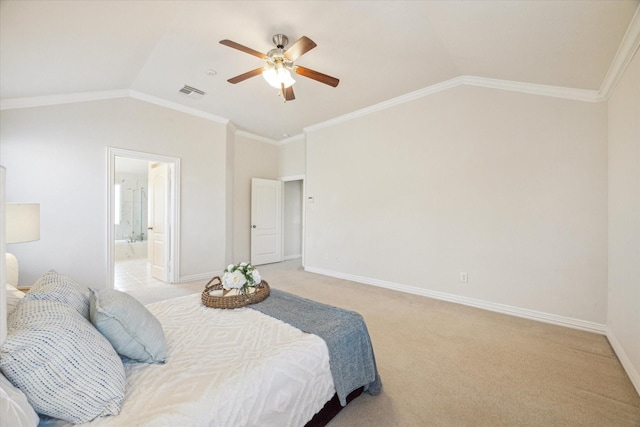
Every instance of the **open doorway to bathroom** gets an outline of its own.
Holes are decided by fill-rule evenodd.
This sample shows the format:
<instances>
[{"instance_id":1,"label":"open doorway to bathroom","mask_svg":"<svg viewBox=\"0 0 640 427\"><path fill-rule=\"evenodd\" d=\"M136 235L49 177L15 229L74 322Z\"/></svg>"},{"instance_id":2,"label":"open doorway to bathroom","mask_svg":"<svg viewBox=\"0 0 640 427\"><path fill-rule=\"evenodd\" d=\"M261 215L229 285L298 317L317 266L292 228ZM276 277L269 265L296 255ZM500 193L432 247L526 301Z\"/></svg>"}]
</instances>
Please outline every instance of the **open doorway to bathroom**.
<instances>
[{"instance_id":1,"label":"open doorway to bathroom","mask_svg":"<svg viewBox=\"0 0 640 427\"><path fill-rule=\"evenodd\" d=\"M144 153L109 148L109 239L108 260L110 282L113 287L120 290L131 290L160 283L178 283L178 245L179 159Z\"/></svg>"},{"instance_id":2,"label":"open doorway to bathroom","mask_svg":"<svg viewBox=\"0 0 640 427\"><path fill-rule=\"evenodd\" d=\"M151 275L151 267L148 257L148 231L149 199L148 195L149 187L149 162L144 160L121 157L116 157L115 163L114 198L114 288L121 290L125 290L145 284L155 279Z\"/></svg>"}]
</instances>

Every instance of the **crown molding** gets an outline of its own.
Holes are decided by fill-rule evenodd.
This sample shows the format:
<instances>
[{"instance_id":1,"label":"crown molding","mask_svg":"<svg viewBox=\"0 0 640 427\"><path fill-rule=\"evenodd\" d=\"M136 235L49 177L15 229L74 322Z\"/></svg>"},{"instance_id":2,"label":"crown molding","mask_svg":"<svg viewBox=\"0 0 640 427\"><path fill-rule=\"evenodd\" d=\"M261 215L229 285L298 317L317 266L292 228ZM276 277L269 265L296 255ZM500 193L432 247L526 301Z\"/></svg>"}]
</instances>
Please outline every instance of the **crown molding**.
<instances>
[{"instance_id":1,"label":"crown molding","mask_svg":"<svg viewBox=\"0 0 640 427\"><path fill-rule=\"evenodd\" d=\"M602 100L605 101L609 99L615 89L616 86L640 45L640 6L639 4L631 21L615 56L604 79L599 92Z\"/></svg>"},{"instance_id":2,"label":"crown molding","mask_svg":"<svg viewBox=\"0 0 640 427\"><path fill-rule=\"evenodd\" d=\"M600 96L598 91L537 84L486 78L471 76L461 76L461 84L516 92L534 95L558 98L586 102L600 102Z\"/></svg>"},{"instance_id":3,"label":"crown molding","mask_svg":"<svg viewBox=\"0 0 640 427\"><path fill-rule=\"evenodd\" d=\"M303 142L305 141L305 137L304 133L301 133L296 135L288 137L279 141L278 141L277 145L281 146L296 142Z\"/></svg>"},{"instance_id":4,"label":"crown molding","mask_svg":"<svg viewBox=\"0 0 640 427\"><path fill-rule=\"evenodd\" d=\"M268 143L274 145L279 145L278 141L268 138L243 130L235 130L235 135L244 137L258 141Z\"/></svg>"},{"instance_id":5,"label":"crown molding","mask_svg":"<svg viewBox=\"0 0 640 427\"><path fill-rule=\"evenodd\" d=\"M303 128L304 133L311 132L345 122L383 110L399 105L430 95L455 87L460 85L461 77L457 77L413 92L358 110L352 112L320 123Z\"/></svg>"},{"instance_id":6,"label":"crown molding","mask_svg":"<svg viewBox=\"0 0 640 427\"><path fill-rule=\"evenodd\" d=\"M636 10L613 60L599 90L589 90L527 83L471 76L460 76L368 107L313 125L303 128L305 133L328 127L395 106L443 91L464 85L468 85L495 89L506 90L533 95L553 97L584 102L603 102L608 100L631 60L640 46L640 4Z\"/></svg>"},{"instance_id":7,"label":"crown molding","mask_svg":"<svg viewBox=\"0 0 640 427\"><path fill-rule=\"evenodd\" d=\"M584 102L602 102L608 100L640 45L640 6L638 6L599 90L590 90L551 86L471 76L460 76L338 117L303 128L303 133L292 137L277 141L244 131L236 131L236 134L272 144L281 145L296 141L307 133L348 121L456 87L466 85L517 92L534 95L560 98ZM120 90L75 93L69 94L20 98L0 99L0 110L6 110L119 98L130 97L223 124L231 123L228 119L177 103L135 91L126 89Z\"/></svg>"},{"instance_id":8,"label":"crown molding","mask_svg":"<svg viewBox=\"0 0 640 427\"><path fill-rule=\"evenodd\" d=\"M0 100L0 110L4 110L28 108L82 102L129 97L129 90L123 90L102 91L94 92L86 92L46 96L15 98L9 98Z\"/></svg>"},{"instance_id":9,"label":"crown molding","mask_svg":"<svg viewBox=\"0 0 640 427\"><path fill-rule=\"evenodd\" d=\"M128 94L132 98L147 102L170 109L188 114L225 125L230 121L228 119L190 107L174 102L133 90L128 90Z\"/></svg>"},{"instance_id":10,"label":"crown molding","mask_svg":"<svg viewBox=\"0 0 640 427\"><path fill-rule=\"evenodd\" d=\"M136 91L125 89L122 90L74 93L70 94L19 98L11 98L0 100L0 110L6 110L27 108L93 101L121 98L131 98L140 100L160 106L223 124L227 124L229 120L194 108Z\"/></svg>"},{"instance_id":11,"label":"crown molding","mask_svg":"<svg viewBox=\"0 0 640 427\"><path fill-rule=\"evenodd\" d=\"M337 117L333 119L303 128L305 132L313 131L348 121L402 104L447 90L465 85L510 91L540 96L545 96L587 102L598 102L602 100L598 91L544 85L471 76L460 76L395 98Z\"/></svg>"},{"instance_id":12,"label":"crown molding","mask_svg":"<svg viewBox=\"0 0 640 427\"><path fill-rule=\"evenodd\" d=\"M235 133L237 130L237 128L234 122L230 121L228 121L227 126L227 130L228 134L233 135L235 135Z\"/></svg>"}]
</instances>

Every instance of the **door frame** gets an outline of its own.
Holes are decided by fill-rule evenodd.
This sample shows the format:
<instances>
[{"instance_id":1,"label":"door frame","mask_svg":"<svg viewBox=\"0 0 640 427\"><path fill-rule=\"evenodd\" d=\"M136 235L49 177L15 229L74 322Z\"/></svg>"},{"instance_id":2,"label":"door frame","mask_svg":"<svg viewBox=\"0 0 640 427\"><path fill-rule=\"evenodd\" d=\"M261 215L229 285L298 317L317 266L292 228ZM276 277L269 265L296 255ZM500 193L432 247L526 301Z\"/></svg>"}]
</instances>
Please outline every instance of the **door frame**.
<instances>
[{"instance_id":1,"label":"door frame","mask_svg":"<svg viewBox=\"0 0 640 427\"><path fill-rule=\"evenodd\" d=\"M306 212L306 182L304 173L299 175L294 175L281 177L277 178L284 183L291 181L302 181L302 201L301 199L302 207L302 219L301 242L301 264L303 268L305 264L305 234ZM284 222L284 190L283 193L282 201L283 205L283 214L282 219ZM283 229L283 237L282 246L284 251L284 226Z\"/></svg>"},{"instance_id":2,"label":"door frame","mask_svg":"<svg viewBox=\"0 0 640 427\"><path fill-rule=\"evenodd\" d=\"M169 283L179 283L180 221L180 158L122 149L107 146L107 267L107 284L109 288L114 288L115 246L115 215L114 211L115 199L115 169L116 157L121 157L151 162L165 163L169 165L170 182L168 187L169 199L168 221L170 229L168 234L169 244L169 254L167 279Z\"/></svg>"}]
</instances>

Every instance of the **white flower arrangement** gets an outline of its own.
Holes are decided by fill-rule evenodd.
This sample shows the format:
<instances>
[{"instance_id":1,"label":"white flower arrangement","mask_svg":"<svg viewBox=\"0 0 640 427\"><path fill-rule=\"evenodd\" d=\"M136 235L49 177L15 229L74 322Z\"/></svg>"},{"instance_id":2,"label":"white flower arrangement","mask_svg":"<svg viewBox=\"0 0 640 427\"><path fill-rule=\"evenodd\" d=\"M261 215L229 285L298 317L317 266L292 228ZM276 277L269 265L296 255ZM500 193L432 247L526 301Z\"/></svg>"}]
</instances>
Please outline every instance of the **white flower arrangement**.
<instances>
[{"instance_id":1,"label":"white flower arrangement","mask_svg":"<svg viewBox=\"0 0 640 427\"><path fill-rule=\"evenodd\" d=\"M249 263L242 262L237 264L231 264L224 270L221 281L224 290L228 291L232 289L238 289L238 292L244 295L250 293L250 287L254 287L260 284L262 279L257 269Z\"/></svg>"}]
</instances>

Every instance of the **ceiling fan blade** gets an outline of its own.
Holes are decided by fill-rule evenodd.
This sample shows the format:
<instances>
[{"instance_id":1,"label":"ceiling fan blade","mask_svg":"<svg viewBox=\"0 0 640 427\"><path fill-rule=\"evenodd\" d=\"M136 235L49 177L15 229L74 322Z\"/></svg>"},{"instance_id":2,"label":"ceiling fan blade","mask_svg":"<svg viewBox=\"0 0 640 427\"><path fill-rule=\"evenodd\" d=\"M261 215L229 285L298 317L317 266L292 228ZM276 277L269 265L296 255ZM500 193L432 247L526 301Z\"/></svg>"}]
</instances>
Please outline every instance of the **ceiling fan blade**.
<instances>
[{"instance_id":1,"label":"ceiling fan blade","mask_svg":"<svg viewBox=\"0 0 640 427\"><path fill-rule=\"evenodd\" d=\"M268 59L268 56L265 54L230 40L225 39L220 41L219 43L224 45L241 51L260 58L263 59Z\"/></svg>"},{"instance_id":2,"label":"ceiling fan blade","mask_svg":"<svg viewBox=\"0 0 640 427\"><path fill-rule=\"evenodd\" d=\"M305 36L300 37L293 45L284 52L284 57L290 60L294 61L307 52L317 46L315 42Z\"/></svg>"},{"instance_id":3,"label":"ceiling fan blade","mask_svg":"<svg viewBox=\"0 0 640 427\"><path fill-rule=\"evenodd\" d=\"M339 79L327 75L310 69L305 67L300 66L296 66L294 71L298 74L303 76L331 86L333 87L337 87L339 83Z\"/></svg>"},{"instance_id":4,"label":"ceiling fan blade","mask_svg":"<svg viewBox=\"0 0 640 427\"><path fill-rule=\"evenodd\" d=\"M291 86L289 87L284 89L284 95L285 101L291 101L295 99L294 91L293 90L293 86Z\"/></svg>"},{"instance_id":5,"label":"ceiling fan blade","mask_svg":"<svg viewBox=\"0 0 640 427\"><path fill-rule=\"evenodd\" d=\"M234 84L238 83L255 76L261 74L263 70L263 66L259 68L255 69L227 80L230 83Z\"/></svg>"}]
</instances>

